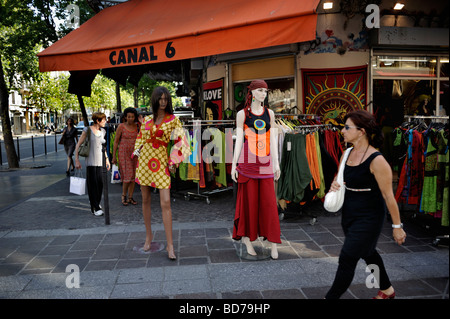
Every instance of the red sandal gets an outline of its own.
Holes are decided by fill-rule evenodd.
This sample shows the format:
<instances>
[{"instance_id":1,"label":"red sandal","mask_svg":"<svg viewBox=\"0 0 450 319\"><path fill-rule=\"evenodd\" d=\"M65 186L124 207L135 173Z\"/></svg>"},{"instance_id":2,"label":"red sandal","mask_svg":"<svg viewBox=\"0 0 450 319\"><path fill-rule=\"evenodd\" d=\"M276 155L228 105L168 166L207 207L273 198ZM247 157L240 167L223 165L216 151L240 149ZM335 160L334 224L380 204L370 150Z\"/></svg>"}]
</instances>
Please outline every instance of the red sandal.
<instances>
[{"instance_id":1,"label":"red sandal","mask_svg":"<svg viewBox=\"0 0 450 319\"><path fill-rule=\"evenodd\" d=\"M395 292L394 292L390 295L388 295L384 293L381 291L379 291L376 297L371 298L374 299L394 299L395 297ZM377 298L378 297L380 298Z\"/></svg>"}]
</instances>

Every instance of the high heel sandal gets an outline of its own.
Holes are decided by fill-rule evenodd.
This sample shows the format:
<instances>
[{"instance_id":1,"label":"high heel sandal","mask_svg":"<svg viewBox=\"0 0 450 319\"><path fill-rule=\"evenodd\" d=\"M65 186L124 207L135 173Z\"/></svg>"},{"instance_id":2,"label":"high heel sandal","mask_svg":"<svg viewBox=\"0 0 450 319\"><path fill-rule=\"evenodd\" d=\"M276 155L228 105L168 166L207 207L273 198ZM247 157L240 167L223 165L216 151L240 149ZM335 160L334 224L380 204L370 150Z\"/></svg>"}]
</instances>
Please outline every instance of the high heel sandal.
<instances>
[{"instance_id":1,"label":"high heel sandal","mask_svg":"<svg viewBox=\"0 0 450 319\"><path fill-rule=\"evenodd\" d=\"M384 293L381 291L379 291L376 297L371 298L374 299L394 299L395 297L395 290L392 294L388 295ZM378 297L380 298L377 298Z\"/></svg>"},{"instance_id":2,"label":"high heel sandal","mask_svg":"<svg viewBox=\"0 0 450 319\"><path fill-rule=\"evenodd\" d=\"M128 203L126 195L122 195L122 205L124 206L128 206Z\"/></svg>"},{"instance_id":3,"label":"high heel sandal","mask_svg":"<svg viewBox=\"0 0 450 319\"><path fill-rule=\"evenodd\" d=\"M137 203L131 196L128 200L128 203L131 203L133 205L137 205Z\"/></svg>"}]
</instances>

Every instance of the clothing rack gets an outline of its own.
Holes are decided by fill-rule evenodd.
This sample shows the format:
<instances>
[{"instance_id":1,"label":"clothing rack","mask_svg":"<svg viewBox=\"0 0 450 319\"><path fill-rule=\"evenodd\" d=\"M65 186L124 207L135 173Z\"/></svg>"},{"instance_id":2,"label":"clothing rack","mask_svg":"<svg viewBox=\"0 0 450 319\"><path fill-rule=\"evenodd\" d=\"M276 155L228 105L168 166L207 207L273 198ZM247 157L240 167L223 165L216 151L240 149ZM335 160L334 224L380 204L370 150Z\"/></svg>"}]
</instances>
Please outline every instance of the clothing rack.
<instances>
[{"instance_id":1,"label":"clothing rack","mask_svg":"<svg viewBox=\"0 0 450 319\"><path fill-rule=\"evenodd\" d=\"M432 116L412 115L405 115L404 118L409 122L411 122L411 120L418 120L416 119L423 120L427 120L425 119L432 120L442 120L448 122L449 120L449 116ZM436 236L432 243L435 246L442 245L440 244L448 246L449 244L449 235L447 234L443 234L445 235L440 235ZM403 212L403 202L402 205L402 209L401 209ZM415 218L417 214L414 214Z\"/></svg>"},{"instance_id":2,"label":"clothing rack","mask_svg":"<svg viewBox=\"0 0 450 319\"><path fill-rule=\"evenodd\" d=\"M315 114L291 114L275 113L275 117L285 117L285 116L302 118L305 119L309 117L312 119L317 118L321 119L320 118L320 116L318 116Z\"/></svg>"},{"instance_id":3,"label":"clothing rack","mask_svg":"<svg viewBox=\"0 0 450 319\"><path fill-rule=\"evenodd\" d=\"M211 202L209 198L210 196L215 194L220 193L231 190L235 190L233 186L228 186L208 191L200 192L200 184L201 183L197 182L197 192L187 192L183 193L185 200L189 201L192 198L204 198L208 206ZM232 124L235 124L236 120L190 120L181 126L186 127L191 127L196 128L194 127L211 126L215 127L218 126L224 126Z\"/></svg>"},{"instance_id":4,"label":"clothing rack","mask_svg":"<svg viewBox=\"0 0 450 319\"><path fill-rule=\"evenodd\" d=\"M308 130L311 129L316 129L323 128L332 129L334 128L332 124L317 124L313 125L301 125L297 126L294 128L294 132L298 132L298 130L307 130L305 131L300 131L304 133L309 132Z\"/></svg>"}]
</instances>

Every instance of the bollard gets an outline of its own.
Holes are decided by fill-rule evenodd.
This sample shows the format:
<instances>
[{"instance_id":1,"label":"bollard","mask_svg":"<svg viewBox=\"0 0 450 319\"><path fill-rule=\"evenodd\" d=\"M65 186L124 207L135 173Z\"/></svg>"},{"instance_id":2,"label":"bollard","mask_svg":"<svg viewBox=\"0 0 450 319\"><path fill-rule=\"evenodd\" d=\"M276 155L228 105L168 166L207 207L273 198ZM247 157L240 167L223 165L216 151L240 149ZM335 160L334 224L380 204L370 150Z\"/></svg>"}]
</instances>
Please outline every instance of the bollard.
<instances>
[{"instance_id":1,"label":"bollard","mask_svg":"<svg viewBox=\"0 0 450 319\"><path fill-rule=\"evenodd\" d=\"M47 149L46 138L46 134L44 131L44 152L46 156L47 154Z\"/></svg>"},{"instance_id":2,"label":"bollard","mask_svg":"<svg viewBox=\"0 0 450 319\"><path fill-rule=\"evenodd\" d=\"M17 137L17 151L18 161L20 161L20 150L19 141L19 137Z\"/></svg>"},{"instance_id":3,"label":"bollard","mask_svg":"<svg viewBox=\"0 0 450 319\"><path fill-rule=\"evenodd\" d=\"M32 154L33 159L35 157L34 146L34 139L32 134L31 138Z\"/></svg>"}]
</instances>

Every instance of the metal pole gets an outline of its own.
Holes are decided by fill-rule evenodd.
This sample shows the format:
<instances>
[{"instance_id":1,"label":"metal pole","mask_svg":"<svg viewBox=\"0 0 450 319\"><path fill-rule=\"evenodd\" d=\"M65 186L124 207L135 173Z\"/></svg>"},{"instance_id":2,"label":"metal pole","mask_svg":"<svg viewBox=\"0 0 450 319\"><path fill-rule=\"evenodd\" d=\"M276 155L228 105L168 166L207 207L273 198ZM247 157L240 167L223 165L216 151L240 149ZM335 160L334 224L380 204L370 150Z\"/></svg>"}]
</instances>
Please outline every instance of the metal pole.
<instances>
[{"instance_id":1,"label":"metal pole","mask_svg":"<svg viewBox=\"0 0 450 319\"><path fill-rule=\"evenodd\" d=\"M55 152L57 152L57 142L56 131L55 133L54 137L55 136L54 140L55 146Z\"/></svg>"},{"instance_id":2,"label":"metal pole","mask_svg":"<svg viewBox=\"0 0 450 319\"><path fill-rule=\"evenodd\" d=\"M19 141L19 137L17 137L17 149L18 161L20 161L20 150Z\"/></svg>"},{"instance_id":3,"label":"metal pole","mask_svg":"<svg viewBox=\"0 0 450 319\"><path fill-rule=\"evenodd\" d=\"M105 225L110 225L109 204L108 183L105 153L106 150L105 145L102 145L102 173L103 183L104 203L105 208L104 206Z\"/></svg>"},{"instance_id":4,"label":"metal pole","mask_svg":"<svg viewBox=\"0 0 450 319\"><path fill-rule=\"evenodd\" d=\"M0 142L0 165L3 165L2 160L2 154L1 143L1 139Z\"/></svg>"},{"instance_id":5,"label":"metal pole","mask_svg":"<svg viewBox=\"0 0 450 319\"><path fill-rule=\"evenodd\" d=\"M47 155L47 149L46 138L46 134L44 131L44 147L45 155Z\"/></svg>"},{"instance_id":6,"label":"metal pole","mask_svg":"<svg viewBox=\"0 0 450 319\"><path fill-rule=\"evenodd\" d=\"M34 143L33 134L31 137L32 151L32 156L34 159L35 155L34 148Z\"/></svg>"}]
</instances>

